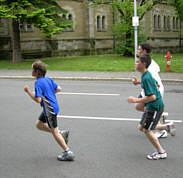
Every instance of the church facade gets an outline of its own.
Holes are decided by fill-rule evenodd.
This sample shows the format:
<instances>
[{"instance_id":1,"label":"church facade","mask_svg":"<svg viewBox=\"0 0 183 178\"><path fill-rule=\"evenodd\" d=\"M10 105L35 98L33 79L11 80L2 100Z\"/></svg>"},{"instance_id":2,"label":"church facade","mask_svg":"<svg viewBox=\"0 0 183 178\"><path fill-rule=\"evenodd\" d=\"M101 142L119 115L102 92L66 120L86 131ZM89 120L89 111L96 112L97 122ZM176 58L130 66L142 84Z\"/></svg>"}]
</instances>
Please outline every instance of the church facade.
<instances>
[{"instance_id":1,"label":"church facade","mask_svg":"<svg viewBox=\"0 0 183 178\"><path fill-rule=\"evenodd\" d=\"M64 18L73 21L73 26L64 30L64 31L59 34L52 36L52 40L47 40L44 35L42 35L38 29L29 24L20 24L21 36L21 46L23 57L28 58L34 57L57 56L80 55L113 53L116 44L113 36L112 35L112 27L115 22L116 18L109 5L105 5L97 7L93 7L88 4L93 3L86 0L57 0L58 4L64 9L68 10L68 14L59 14ZM165 52L170 49L173 52L179 52L182 50L183 42L183 23L180 22L173 7L168 5L166 1L157 5L145 15L142 21L144 29L146 29L148 38L147 42L151 44L155 52ZM1 58L9 57L11 54L11 22L4 19L0 19L1 29L0 27L1 49Z\"/></svg>"}]
</instances>

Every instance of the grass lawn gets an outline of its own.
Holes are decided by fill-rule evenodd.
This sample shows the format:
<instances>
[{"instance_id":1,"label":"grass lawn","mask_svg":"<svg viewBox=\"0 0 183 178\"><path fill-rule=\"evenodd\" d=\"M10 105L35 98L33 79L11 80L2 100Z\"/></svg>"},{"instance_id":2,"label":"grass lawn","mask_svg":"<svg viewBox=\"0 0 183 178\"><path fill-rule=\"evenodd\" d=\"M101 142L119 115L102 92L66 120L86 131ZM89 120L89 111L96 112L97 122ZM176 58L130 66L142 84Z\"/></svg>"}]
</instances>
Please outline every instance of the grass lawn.
<instances>
[{"instance_id":1,"label":"grass lawn","mask_svg":"<svg viewBox=\"0 0 183 178\"><path fill-rule=\"evenodd\" d=\"M114 54L109 55L89 56L64 57L62 57L42 58L41 60L47 64L48 64L48 70L72 71L134 71L134 59ZM31 69L31 64L36 60L34 59L27 59L23 62L14 64L10 61L6 60L0 60L0 69ZM183 54L172 54L171 64L170 68L171 68L170 72L179 72L183 73ZM162 72L166 72L166 60L163 54L152 54L152 58L160 65L161 71Z\"/></svg>"}]
</instances>

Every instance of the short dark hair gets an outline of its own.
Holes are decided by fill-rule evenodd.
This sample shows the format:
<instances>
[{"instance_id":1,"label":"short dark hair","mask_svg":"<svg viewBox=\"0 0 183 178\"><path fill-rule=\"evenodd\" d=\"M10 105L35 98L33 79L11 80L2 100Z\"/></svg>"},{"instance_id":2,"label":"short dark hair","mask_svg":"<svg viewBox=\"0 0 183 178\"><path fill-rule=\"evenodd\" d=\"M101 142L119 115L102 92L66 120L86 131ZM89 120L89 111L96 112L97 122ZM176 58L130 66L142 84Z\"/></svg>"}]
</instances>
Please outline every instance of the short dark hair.
<instances>
[{"instance_id":1,"label":"short dark hair","mask_svg":"<svg viewBox=\"0 0 183 178\"><path fill-rule=\"evenodd\" d=\"M152 49L152 47L147 43L141 43L140 45L142 49L142 50L146 50L146 53L150 54Z\"/></svg>"},{"instance_id":2,"label":"short dark hair","mask_svg":"<svg viewBox=\"0 0 183 178\"><path fill-rule=\"evenodd\" d=\"M151 58L149 54L141 54L143 55L139 55L139 58L142 63L146 63L146 70L148 68L151 63Z\"/></svg>"},{"instance_id":3,"label":"short dark hair","mask_svg":"<svg viewBox=\"0 0 183 178\"><path fill-rule=\"evenodd\" d=\"M47 65L40 60L35 61L32 65L32 69L33 68L36 73L37 71L38 76L36 77L44 77L46 75L47 69Z\"/></svg>"}]
</instances>

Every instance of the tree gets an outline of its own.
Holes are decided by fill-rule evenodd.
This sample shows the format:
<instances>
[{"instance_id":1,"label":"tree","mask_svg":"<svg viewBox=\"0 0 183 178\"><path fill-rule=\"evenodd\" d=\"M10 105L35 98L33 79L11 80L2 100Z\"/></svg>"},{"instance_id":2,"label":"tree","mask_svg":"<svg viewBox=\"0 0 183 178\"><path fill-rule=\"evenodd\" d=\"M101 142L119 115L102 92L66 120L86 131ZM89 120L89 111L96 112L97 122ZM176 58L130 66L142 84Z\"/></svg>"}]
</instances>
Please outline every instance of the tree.
<instances>
[{"instance_id":1,"label":"tree","mask_svg":"<svg viewBox=\"0 0 183 178\"><path fill-rule=\"evenodd\" d=\"M170 3L170 4L174 6L181 21L182 19L183 21L183 1L181 0L171 0Z\"/></svg>"},{"instance_id":2,"label":"tree","mask_svg":"<svg viewBox=\"0 0 183 178\"><path fill-rule=\"evenodd\" d=\"M72 23L60 17L59 14L65 14L68 12L67 11L61 8L56 2L56 0L20 0L22 1L16 0L0 0L0 18L3 18L12 19L12 38L13 58L13 62L18 62L23 60L21 56L20 34L20 31L19 26L20 22L26 22L33 25L38 28L39 28L42 33L49 38L54 34L55 34L63 30L64 28L73 26L72 25Z\"/></svg>"},{"instance_id":3,"label":"tree","mask_svg":"<svg viewBox=\"0 0 183 178\"><path fill-rule=\"evenodd\" d=\"M180 22L180 34L179 43L179 47L182 48L182 34L181 27L182 29L181 25L182 27L181 21L183 21L183 1L181 0L169 0L170 5L174 6L177 13L178 18L179 16Z\"/></svg>"},{"instance_id":4,"label":"tree","mask_svg":"<svg viewBox=\"0 0 183 178\"><path fill-rule=\"evenodd\" d=\"M122 1L116 0L95 0L95 4L97 5L106 4L106 3L112 6L113 11L119 18L119 20L114 23L113 28L113 36L114 34L116 40L118 43L116 46L117 51L120 51L120 53L122 52L124 56L131 56L133 55L134 43L134 28L132 25L132 18L134 15L134 4L132 0L120 0ZM146 13L153 8L154 4L155 5L162 1L160 0L140 0L138 1L137 12L138 17L139 15L139 20L141 21ZM144 35L139 35L140 38L144 39ZM139 34L140 34L141 30L141 27L139 27Z\"/></svg>"}]
</instances>

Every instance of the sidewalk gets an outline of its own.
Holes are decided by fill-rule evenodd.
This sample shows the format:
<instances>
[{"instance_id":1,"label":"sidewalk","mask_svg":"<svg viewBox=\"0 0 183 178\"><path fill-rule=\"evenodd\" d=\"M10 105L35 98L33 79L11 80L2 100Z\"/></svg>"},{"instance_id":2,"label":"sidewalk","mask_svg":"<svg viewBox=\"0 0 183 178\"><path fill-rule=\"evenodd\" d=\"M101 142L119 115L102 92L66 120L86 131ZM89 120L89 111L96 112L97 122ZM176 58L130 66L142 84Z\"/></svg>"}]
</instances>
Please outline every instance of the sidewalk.
<instances>
[{"instance_id":1,"label":"sidewalk","mask_svg":"<svg viewBox=\"0 0 183 178\"><path fill-rule=\"evenodd\" d=\"M48 71L46 75L55 79L66 80L100 80L119 81L131 81L132 77L135 76L139 77L140 79L140 73L138 72L105 72L85 71L81 72L75 71ZM0 79L32 79L31 72L31 70L0 70ZM183 83L183 73L160 73L160 76L163 82L174 82Z\"/></svg>"}]
</instances>

